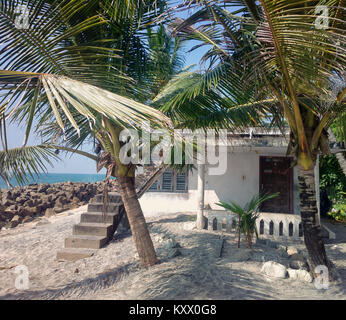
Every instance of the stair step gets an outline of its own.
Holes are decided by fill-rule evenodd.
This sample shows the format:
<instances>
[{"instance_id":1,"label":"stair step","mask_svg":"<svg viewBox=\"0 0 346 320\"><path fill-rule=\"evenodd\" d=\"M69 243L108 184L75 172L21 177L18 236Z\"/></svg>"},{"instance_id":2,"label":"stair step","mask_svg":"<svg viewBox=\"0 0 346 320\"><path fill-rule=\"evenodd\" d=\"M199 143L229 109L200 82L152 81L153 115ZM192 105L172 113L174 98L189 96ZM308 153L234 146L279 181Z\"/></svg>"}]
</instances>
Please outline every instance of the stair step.
<instances>
[{"instance_id":1,"label":"stair step","mask_svg":"<svg viewBox=\"0 0 346 320\"><path fill-rule=\"evenodd\" d=\"M65 248L81 248L94 249L98 249L104 246L107 242L107 237L100 236L80 235L74 235L67 237L65 240Z\"/></svg>"},{"instance_id":2,"label":"stair step","mask_svg":"<svg viewBox=\"0 0 346 320\"><path fill-rule=\"evenodd\" d=\"M111 212L107 212L105 216L104 216L102 212L86 212L81 214L81 222L84 223L109 223L114 224L115 218L117 215L117 213Z\"/></svg>"},{"instance_id":3,"label":"stair step","mask_svg":"<svg viewBox=\"0 0 346 320\"><path fill-rule=\"evenodd\" d=\"M84 235L103 236L108 238L112 235L113 229L113 224L107 223L88 223L82 222L73 226L73 235Z\"/></svg>"},{"instance_id":4,"label":"stair step","mask_svg":"<svg viewBox=\"0 0 346 320\"><path fill-rule=\"evenodd\" d=\"M103 210L103 203L97 202L93 203L90 203L89 202L87 211L90 212L102 212ZM107 212L114 213L116 213L116 215L119 211L119 209L122 204L123 203L109 203L107 207Z\"/></svg>"},{"instance_id":5,"label":"stair step","mask_svg":"<svg viewBox=\"0 0 346 320\"><path fill-rule=\"evenodd\" d=\"M122 203L122 200L120 194L116 193L108 193L108 199L109 203ZM99 194L94 197L95 201L101 203L103 202L103 195L101 194Z\"/></svg>"},{"instance_id":6,"label":"stair step","mask_svg":"<svg viewBox=\"0 0 346 320\"><path fill-rule=\"evenodd\" d=\"M57 260L62 261L75 261L80 259L87 258L93 256L96 251L97 250L78 248L67 248L57 252Z\"/></svg>"}]
</instances>

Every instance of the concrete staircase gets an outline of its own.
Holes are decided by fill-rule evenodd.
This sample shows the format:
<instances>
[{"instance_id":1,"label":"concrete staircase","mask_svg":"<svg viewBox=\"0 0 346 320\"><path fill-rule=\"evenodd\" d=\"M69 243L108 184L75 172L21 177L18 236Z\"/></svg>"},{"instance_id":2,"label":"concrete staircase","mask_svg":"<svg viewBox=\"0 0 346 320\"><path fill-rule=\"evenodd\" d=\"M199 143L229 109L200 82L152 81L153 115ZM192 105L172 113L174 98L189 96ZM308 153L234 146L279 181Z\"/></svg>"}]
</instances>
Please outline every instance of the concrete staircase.
<instances>
[{"instance_id":1,"label":"concrete staircase","mask_svg":"<svg viewBox=\"0 0 346 320\"><path fill-rule=\"evenodd\" d=\"M125 209L119 194L115 193L109 193L108 198L109 198L108 209L106 215L103 215L102 211L103 207L102 198L102 194L96 196L91 203L88 204L87 212L81 214L81 219L80 223L73 226L72 235L65 239L65 248L57 253L57 260L62 261L76 261L76 260L92 256L96 250L106 245L113 235L121 222L123 228L128 229L128 224L127 219L122 219L125 213Z\"/></svg>"},{"instance_id":2,"label":"concrete staircase","mask_svg":"<svg viewBox=\"0 0 346 320\"><path fill-rule=\"evenodd\" d=\"M96 251L107 244L112 238L115 231L120 227L126 230L130 228L123 203L120 194L113 192L108 192L108 203L107 214L103 216L103 195L99 193L88 205L87 212L82 213L80 223L73 226L73 234L65 239L65 248L57 253L57 260L62 261L74 261L92 256ZM143 173L136 175L136 189L138 198L140 198L166 169L167 165L163 164L159 166L147 166Z\"/></svg>"}]
</instances>

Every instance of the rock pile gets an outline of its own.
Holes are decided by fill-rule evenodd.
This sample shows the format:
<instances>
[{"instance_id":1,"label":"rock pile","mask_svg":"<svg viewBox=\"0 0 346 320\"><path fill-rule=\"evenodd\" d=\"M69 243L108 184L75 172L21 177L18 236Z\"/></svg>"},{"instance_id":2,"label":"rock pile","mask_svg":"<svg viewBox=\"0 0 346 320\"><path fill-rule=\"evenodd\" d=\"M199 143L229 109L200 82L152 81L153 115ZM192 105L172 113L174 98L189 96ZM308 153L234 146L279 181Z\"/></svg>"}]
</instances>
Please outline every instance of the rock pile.
<instances>
[{"instance_id":1,"label":"rock pile","mask_svg":"<svg viewBox=\"0 0 346 320\"><path fill-rule=\"evenodd\" d=\"M305 282L312 282L313 280L311 275L309 271L309 266L306 258L303 253L296 248L292 246L287 247L280 245L276 245L276 251L280 251L280 256L284 259L280 259L280 263L277 261L267 261L263 263L262 267L261 272L266 275L273 278L288 278ZM275 243L267 240L267 246L274 247Z\"/></svg>"},{"instance_id":2,"label":"rock pile","mask_svg":"<svg viewBox=\"0 0 346 320\"><path fill-rule=\"evenodd\" d=\"M20 188L16 188L9 190L1 190L0 199L0 228L13 228L22 223L29 222L36 218L44 215L49 217L58 213L87 204L96 194L102 193L104 186L104 182L88 183L82 183L64 182L66 183L46 184L33 184ZM109 189L113 188L112 185Z\"/></svg>"}]
</instances>

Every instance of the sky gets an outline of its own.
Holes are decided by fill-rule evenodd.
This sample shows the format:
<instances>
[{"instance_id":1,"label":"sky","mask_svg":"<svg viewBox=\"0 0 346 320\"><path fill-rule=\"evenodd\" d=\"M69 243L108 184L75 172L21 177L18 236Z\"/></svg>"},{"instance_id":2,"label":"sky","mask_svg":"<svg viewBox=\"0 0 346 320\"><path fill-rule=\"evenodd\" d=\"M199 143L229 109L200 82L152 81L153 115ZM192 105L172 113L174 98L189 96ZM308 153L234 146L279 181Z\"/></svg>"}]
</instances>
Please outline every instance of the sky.
<instances>
[{"instance_id":1,"label":"sky","mask_svg":"<svg viewBox=\"0 0 346 320\"><path fill-rule=\"evenodd\" d=\"M55 161L52 167L47 164L47 171L50 173L75 173L80 174L84 173L91 174L96 174L96 165L95 161L82 156L77 154L72 154L60 153L61 161ZM24 125L10 124L7 130L9 148L19 147L22 145L25 133ZM196 50L191 53L186 53L195 43L192 42L184 47L183 51L185 51L185 65L188 66L199 63L201 56L205 53L206 49L204 48L200 48ZM41 142L39 138L32 132L29 138L27 145L35 145ZM92 146L86 145L82 150L92 153ZM104 173L103 171L100 172Z\"/></svg>"}]
</instances>

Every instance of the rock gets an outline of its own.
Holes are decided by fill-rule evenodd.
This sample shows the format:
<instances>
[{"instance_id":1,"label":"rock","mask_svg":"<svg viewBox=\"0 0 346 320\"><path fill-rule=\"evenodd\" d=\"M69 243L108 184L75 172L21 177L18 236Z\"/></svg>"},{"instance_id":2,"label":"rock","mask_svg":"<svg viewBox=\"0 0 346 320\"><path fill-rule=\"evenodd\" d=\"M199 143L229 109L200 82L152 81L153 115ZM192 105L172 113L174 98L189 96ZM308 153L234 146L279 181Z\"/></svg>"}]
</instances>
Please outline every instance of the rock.
<instances>
[{"instance_id":1,"label":"rock","mask_svg":"<svg viewBox=\"0 0 346 320\"><path fill-rule=\"evenodd\" d=\"M11 223L13 221L15 221L19 223L20 223L22 219L23 218L18 215L16 215L11 219Z\"/></svg>"},{"instance_id":2,"label":"rock","mask_svg":"<svg viewBox=\"0 0 346 320\"><path fill-rule=\"evenodd\" d=\"M265 262L262 267L261 272L270 277L276 278L280 278L282 279L286 278L287 274L287 268L283 265L274 261L267 261L269 262Z\"/></svg>"},{"instance_id":3,"label":"rock","mask_svg":"<svg viewBox=\"0 0 346 320\"><path fill-rule=\"evenodd\" d=\"M298 252L297 248L293 247L294 246L289 246L287 249L288 256L289 254L290 256L294 254L298 254Z\"/></svg>"},{"instance_id":4,"label":"rock","mask_svg":"<svg viewBox=\"0 0 346 320\"><path fill-rule=\"evenodd\" d=\"M19 221L12 221L11 219L11 221L7 223L4 227L4 228L8 229L16 227L19 223Z\"/></svg>"},{"instance_id":5,"label":"rock","mask_svg":"<svg viewBox=\"0 0 346 320\"><path fill-rule=\"evenodd\" d=\"M292 255L290 255L290 259L293 260L305 261L305 258L303 254L296 253Z\"/></svg>"},{"instance_id":6,"label":"rock","mask_svg":"<svg viewBox=\"0 0 346 320\"><path fill-rule=\"evenodd\" d=\"M290 268L295 269L300 269L304 270L309 271L309 268L305 258L302 254L294 253L296 254L291 255L290 258L290 263L289 261Z\"/></svg>"},{"instance_id":7,"label":"rock","mask_svg":"<svg viewBox=\"0 0 346 320\"><path fill-rule=\"evenodd\" d=\"M280 256L284 258L288 258L289 256L284 248L280 247L276 250Z\"/></svg>"},{"instance_id":8,"label":"rock","mask_svg":"<svg viewBox=\"0 0 346 320\"><path fill-rule=\"evenodd\" d=\"M182 254L180 250L177 248L172 248L169 252L168 254L169 258L173 258L181 255Z\"/></svg>"},{"instance_id":9,"label":"rock","mask_svg":"<svg viewBox=\"0 0 346 320\"><path fill-rule=\"evenodd\" d=\"M165 241L164 240L163 247L164 249L168 250L174 248L177 244L177 243L174 238L171 238L169 239Z\"/></svg>"},{"instance_id":10,"label":"rock","mask_svg":"<svg viewBox=\"0 0 346 320\"><path fill-rule=\"evenodd\" d=\"M22 223L26 223L30 222L34 220L31 216L25 216L22 221Z\"/></svg>"},{"instance_id":11,"label":"rock","mask_svg":"<svg viewBox=\"0 0 346 320\"><path fill-rule=\"evenodd\" d=\"M49 218L49 217L57 215L56 214L56 213L54 209L50 208L49 208L47 209L46 209L45 213L45 217Z\"/></svg>"},{"instance_id":12,"label":"rock","mask_svg":"<svg viewBox=\"0 0 346 320\"><path fill-rule=\"evenodd\" d=\"M59 213L61 213L66 210L65 208L61 207L55 207L54 210L54 212L58 214Z\"/></svg>"},{"instance_id":13,"label":"rock","mask_svg":"<svg viewBox=\"0 0 346 320\"><path fill-rule=\"evenodd\" d=\"M278 249L285 250L283 251L287 252L287 246L283 245L280 245L279 243L278 248Z\"/></svg>"},{"instance_id":14,"label":"rock","mask_svg":"<svg viewBox=\"0 0 346 320\"><path fill-rule=\"evenodd\" d=\"M5 211L1 213L2 217L4 217L5 222L6 221L10 221L13 217L14 215L15 214L9 211Z\"/></svg>"},{"instance_id":15,"label":"rock","mask_svg":"<svg viewBox=\"0 0 346 320\"><path fill-rule=\"evenodd\" d=\"M305 282L311 283L313 280L312 276L311 275L308 271L304 270L287 269L289 276L289 278Z\"/></svg>"}]
</instances>

